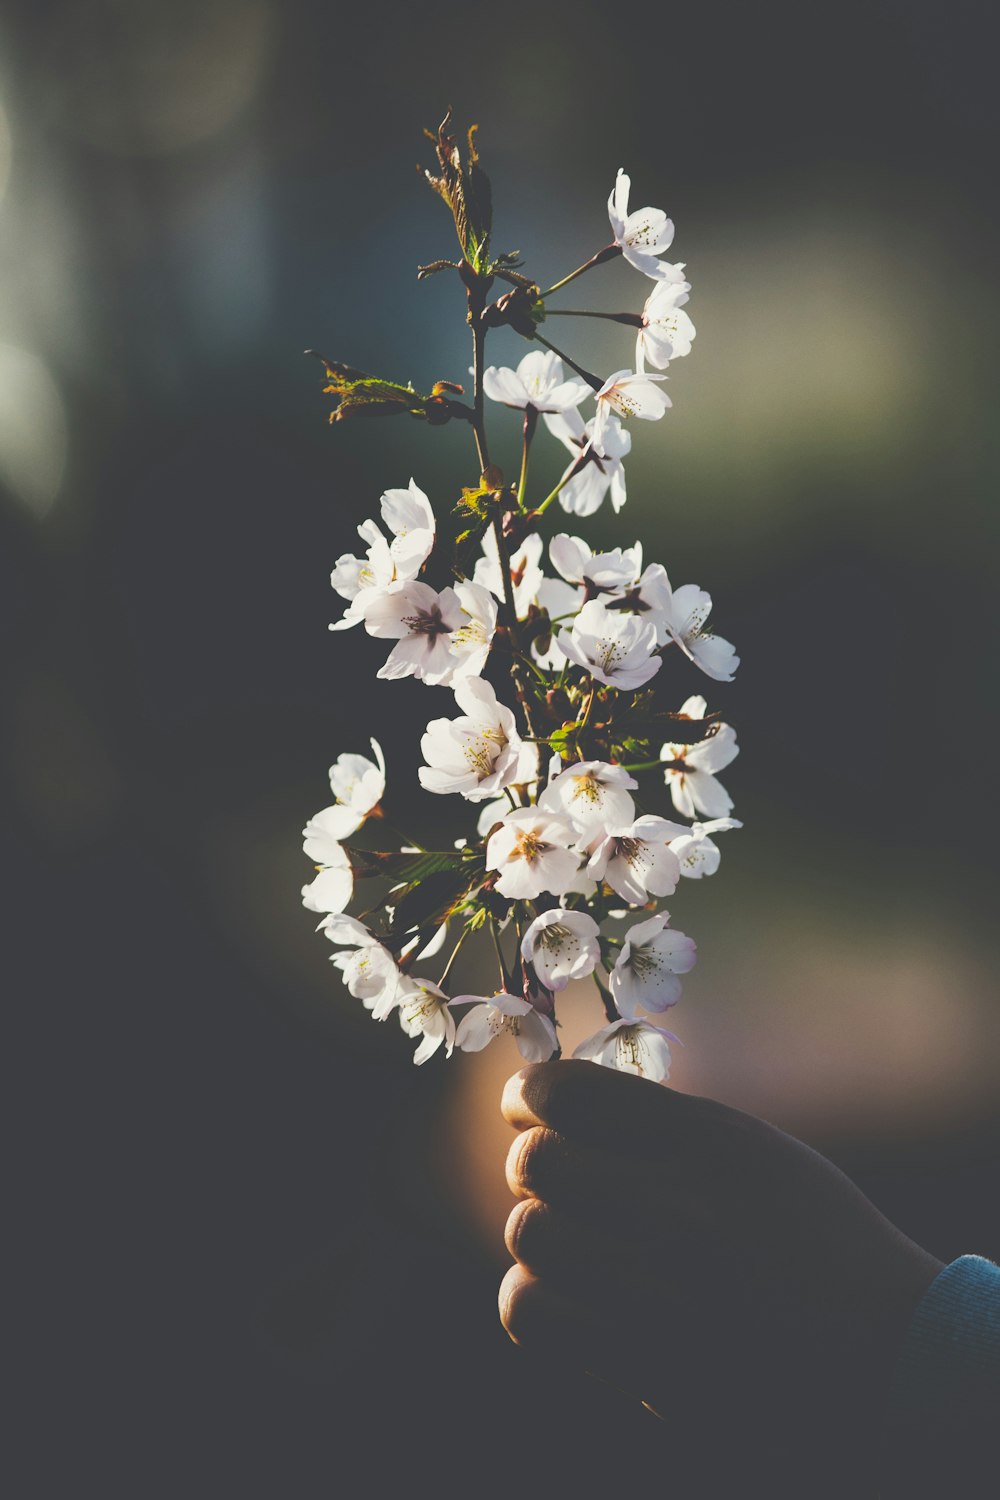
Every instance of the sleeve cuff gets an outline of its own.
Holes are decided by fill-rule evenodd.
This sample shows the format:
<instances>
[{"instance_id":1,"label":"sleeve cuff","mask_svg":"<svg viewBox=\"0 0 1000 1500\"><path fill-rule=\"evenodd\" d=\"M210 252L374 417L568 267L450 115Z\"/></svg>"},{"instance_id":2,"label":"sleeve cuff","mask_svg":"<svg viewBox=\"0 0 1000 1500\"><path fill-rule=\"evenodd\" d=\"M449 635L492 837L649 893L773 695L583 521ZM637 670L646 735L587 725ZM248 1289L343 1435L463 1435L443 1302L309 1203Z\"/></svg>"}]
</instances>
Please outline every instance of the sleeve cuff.
<instances>
[{"instance_id":1,"label":"sleeve cuff","mask_svg":"<svg viewBox=\"0 0 1000 1500\"><path fill-rule=\"evenodd\" d=\"M886 1461L890 1495L988 1494L981 1486L990 1470L996 1483L996 1426L1000 1418L1000 1267L981 1257L968 1255L955 1260L937 1275L914 1313L897 1360L889 1404Z\"/></svg>"}]
</instances>

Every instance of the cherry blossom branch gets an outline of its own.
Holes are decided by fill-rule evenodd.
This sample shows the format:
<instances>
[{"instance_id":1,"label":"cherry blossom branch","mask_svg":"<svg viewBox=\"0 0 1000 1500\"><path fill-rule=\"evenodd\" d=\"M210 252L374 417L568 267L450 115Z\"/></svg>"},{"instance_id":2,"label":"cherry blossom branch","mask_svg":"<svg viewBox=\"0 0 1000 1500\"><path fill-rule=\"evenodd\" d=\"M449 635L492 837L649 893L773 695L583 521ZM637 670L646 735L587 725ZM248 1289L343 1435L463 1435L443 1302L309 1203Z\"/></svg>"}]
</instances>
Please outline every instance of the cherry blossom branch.
<instances>
[{"instance_id":1,"label":"cherry blossom branch","mask_svg":"<svg viewBox=\"0 0 1000 1500\"><path fill-rule=\"evenodd\" d=\"M465 286L472 343L473 405L462 406L460 386L439 379L429 394L324 359L336 416L410 414L432 428L459 417L472 425L479 471L455 507L465 529L450 538L417 480L382 491L380 517L358 527L367 552L337 557L330 584L347 605L332 630L363 626L366 635L392 643L379 677L410 677L452 694L459 717L432 717L421 740L420 784L427 793L461 795L474 805L475 830L447 847L427 850L384 821L385 756L344 752L329 770L333 802L307 821L303 846L316 874L301 896L320 921L347 989L380 1021L395 1011L421 1065L439 1049L477 1051L505 1032L528 1062L561 1056L553 999L573 981L593 976L608 1023L573 1054L661 1081L669 1075L671 1034L651 1020L676 1002L696 956L695 943L656 908L683 880L714 874L721 855L711 835L739 826L716 774L737 755L736 735L697 694L669 712L659 691L669 645L716 682L730 682L739 663L733 647L706 628L712 597L692 584L674 587L660 563L644 563L639 543L594 552L582 537L560 530L544 548L539 522L555 501L581 522L608 500L617 515L626 500L624 465L636 426L661 418L671 404L660 386L667 363L690 352L695 329L683 307L691 286L664 257L674 225L658 208L628 212L630 179L620 171L607 206L614 241L542 294L515 252L491 251L492 206L472 129L464 145L451 131L450 114L432 134L438 167L424 175L451 212L463 259L431 261L419 276L454 271ZM639 313L552 308L551 315L599 318L636 330L635 365L602 381L537 331L549 313L540 300L617 255L654 283ZM488 926L498 968L499 990L490 995L451 997L444 991L470 933ZM522 413L520 469L515 486L491 463L485 400ZM546 431L572 455L558 483L535 509L527 501L530 458L543 413ZM531 343L516 369L486 366L488 328L508 326ZM683 825L647 809L631 772L658 770ZM455 917L463 925L437 983L420 976ZM353 842L366 819L406 847L397 851ZM382 898L354 917L355 881L382 879ZM632 918L618 938L600 931L623 905ZM454 541L453 584L437 587L445 550ZM518 943L511 965L504 956L500 924ZM514 287L488 306L486 296L497 278ZM515 696L497 690L509 675Z\"/></svg>"},{"instance_id":2,"label":"cherry blossom branch","mask_svg":"<svg viewBox=\"0 0 1000 1500\"><path fill-rule=\"evenodd\" d=\"M481 474L485 472L489 466L489 456L485 422L483 382L486 331L477 316L472 323L474 384L474 407L473 428ZM470 289L470 311L472 303L472 293Z\"/></svg>"}]
</instances>

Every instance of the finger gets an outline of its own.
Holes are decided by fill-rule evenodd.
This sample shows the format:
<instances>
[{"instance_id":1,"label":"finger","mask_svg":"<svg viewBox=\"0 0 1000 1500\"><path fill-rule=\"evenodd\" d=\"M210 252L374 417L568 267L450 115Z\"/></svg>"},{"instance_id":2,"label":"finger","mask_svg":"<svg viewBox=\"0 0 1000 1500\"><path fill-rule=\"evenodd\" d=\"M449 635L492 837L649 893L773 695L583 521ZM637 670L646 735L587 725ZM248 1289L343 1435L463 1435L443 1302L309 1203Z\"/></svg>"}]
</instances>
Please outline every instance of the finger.
<instances>
[{"instance_id":1,"label":"finger","mask_svg":"<svg viewBox=\"0 0 1000 1500\"><path fill-rule=\"evenodd\" d=\"M702 1235L679 1234L660 1248L653 1265L633 1238L611 1234L595 1215L586 1224L534 1197L519 1201L508 1216L504 1237L508 1252L526 1271L545 1280L554 1289L600 1292L609 1286L634 1288L638 1296L646 1296L651 1285L650 1272L669 1281L692 1286L692 1276L701 1268L706 1250Z\"/></svg>"},{"instance_id":2,"label":"finger","mask_svg":"<svg viewBox=\"0 0 1000 1500\"><path fill-rule=\"evenodd\" d=\"M498 1299L501 1322L513 1341L528 1348L531 1352L580 1369L643 1399L641 1392L648 1379L647 1354L623 1340L621 1330L580 1303L551 1289L542 1281L516 1265L509 1269L502 1281Z\"/></svg>"},{"instance_id":3,"label":"finger","mask_svg":"<svg viewBox=\"0 0 1000 1500\"><path fill-rule=\"evenodd\" d=\"M501 1107L506 1120L520 1130L543 1124L584 1143L653 1160L673 1157L680 1143L701 1143L723 1118L735 1114L714 1101L680 1093L650 1081L581 1060L531 1065L517 1072L505 1085Z\"/></svg>"},{"instance_id":4,"label":"finger","mask_svg":"<svg viewBox=\"0 0 1000 1500\"><path fill-rule=\"evenodd\" d=\"M605 1236L617 1239L633 1237L646 1244L662 1242L664 1237L680 1230L710 1229L717 1214L712 1206L726 1202L718 1179L706 1180L682 1158L671 1164L644 1162L583 1145L543 1126L523 1131L512 1144L506 1162L507 1183L515 1197L540 1199L586 1224L599 1223Z\"/></svg>"}]
</instances>

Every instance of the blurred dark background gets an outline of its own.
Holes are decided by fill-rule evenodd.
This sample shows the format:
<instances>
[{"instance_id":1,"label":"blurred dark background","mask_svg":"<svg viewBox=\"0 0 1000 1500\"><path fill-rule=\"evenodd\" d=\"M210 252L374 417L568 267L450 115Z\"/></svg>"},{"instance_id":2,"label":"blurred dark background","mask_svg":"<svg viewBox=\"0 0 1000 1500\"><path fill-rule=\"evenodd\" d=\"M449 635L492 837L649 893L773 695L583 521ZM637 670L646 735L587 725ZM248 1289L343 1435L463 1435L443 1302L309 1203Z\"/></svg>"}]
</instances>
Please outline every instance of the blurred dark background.
<instances>
[{"instance_id":1,"label":"blurred dark background","mask_svg":"<svg viewBox=\"0 0 1000 1500\"><path fill-rule=\"evenodd\" d=\"M302 823L327 800L326 766L376 733L390 756L390 805L419 838L444 814L416 798L416 740L444 695L374 681L382 647L325 630L338 612L327 574L383 488L415 476L440 505L474 476L467 433L400 422L330 427L309 347L419 385L465 377L469 354L456 282L415 283L415 265L454 252L447 215L412 170L446 105L475 121L494 186L497 248L519 248L544 284L606 243L605 199L619 165L679 226L671 256L688 262L697 343L671 370L672 413L637 433L624 515L601 514L587 536L630 542L715 594L717 626L744 658L737 682L710 695L739 728L743 755L725 778L747 827L727 837L720 875L670 903L702 952L674 1024L687 1044L672 1081L764 1114L834 1156L900 1225L938 1255L1000 1254L995 835L996 333L995 53L987 4L562 5L503 10L223 0L7 4L0 28L0 590L7 634L8 1055L19 1382L32 1461L19 1494L58 1494L85 1475L105 1494L376 1495L424 1474L441 1497L474 1494L663 1490L671 1476L670 1429L584 1377L554 1376L507 1342L494 1312L506 1202L498 1092L516 1054L411 1066L411 1042L371 1022L341 988L300 901ZM628 334L589 323L560 326L560 340L604 371L630 362ZM634 306L645 288L619 264L580 283L589 306ZM504 333L492 356L512 363L524 349Z\"/></svg>"}]
</instances>

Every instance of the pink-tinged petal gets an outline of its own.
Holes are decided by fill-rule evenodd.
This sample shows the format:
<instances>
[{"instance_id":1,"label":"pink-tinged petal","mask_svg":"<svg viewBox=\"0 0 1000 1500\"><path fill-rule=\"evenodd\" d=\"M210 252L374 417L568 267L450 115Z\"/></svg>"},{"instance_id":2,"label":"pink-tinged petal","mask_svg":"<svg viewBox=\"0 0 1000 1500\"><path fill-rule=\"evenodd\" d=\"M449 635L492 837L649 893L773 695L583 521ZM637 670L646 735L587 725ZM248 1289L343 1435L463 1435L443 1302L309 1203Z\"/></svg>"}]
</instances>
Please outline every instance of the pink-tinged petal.
<instances>
[{"instance_id":1,"label":"pink-tinged petal","mask_svg":"<svg viewBox=\"0 0 1000 1500\"><path fill-rule=\"evenodd\" d=\"M674 846L678 855L682 877L697 879L713 875L718 870L721 860L720 850L709 837L686 837L675 842Z\"/></svg>"},{"instance_id":2,"label":"pink-tinged petal","mask_svg":"<svg viewBox=\"0 0 1000 1500\"><path fill-rule=\"evenodd\" d=\"M544 420L548 429L568 450L572 454L576 455L586 441L586 431L584 421L575 404L564 410L544 413Z\"/></svg>"},{"instance_id":3,"label":"pink-tinged petal","mask_svg":"<svg viewBox=\"0 0 1000 1500\"><path fill-rule=\"evenodd\" d=\"M729 724L720 724L715 734L689 748L686 758L689 766L694 769L714 774L728 766L739 754L736 732Z\"/></svg>"},{"instance_id":4,"label":"pink-tinged petal","mask_svg":"<svg viewBox=\"0 0 1000 1500\"><path fill-rule=\"evenodd\" d=\"M579 538L563 533L554 536L549 543L549 557L553 566L563 579L572 584L581 584L586 566L593 555L588 545Z\"/></svg>"},{"instance_id":5,"label":"pink-tinged petal","mask_svg":"<svg viewBox=\"0 0 1000 1500\"><path fill-rule=\"evenodd\" d=\"M490 1024L491 1005L487 1002L479 1004L469 1011L458 1024L456 1036L456 1045L460 1051L477 1052L486 1047L496 1034ZM470 997L460 997L455 1003L465 1003Z\"/></svg>"},{"instance_id":6,"label":"pink-tinged petal","mask_svg":"<svg viewBox=\"0 0 1000 1500\"><path fill-rule=\"evenodd\" d=\"M571 379L555 386L542 397L535 399L532 403L541 413L560 413L570 410L575 410L583 400L587 399L592 393L591 387L582 380Z\"/></svg>"},{"instance_id":7,"label":"pink-tinged petal","mask_svg":"<svg viewBox=\"0 0 1000 1500\"><path fill-rule=\"evenodd\" d=\"M413 1063L419 1067L430 1058L440 1047L445 1038L444 1033L435 1036L426 1031L413 1056Z\"/></svg>"},{"instance_id":8,"label":"pink-tinged petal","mask_svg":"<svg viewBox=\"0 0 1000 1500\"><path fill-rule=\"evenodd\" d=\"M628 202L631 184L630 179L623 169L619 168L614 186L608 200L609 219L616 243L620 243L623 234L628 211Z\"/></svg>"},{"instance_id":9,"label":"pink-tinged petal","mask_svg":"<svg viewBox=\"0 0 1000 1500\"><path fill-rule=\"evenodd\" d=\"M673 972L660 976L655 992L645 988L638 1002L648 1013L659 1014L675 1005L680 999L683 987L680 979Z\"/></svg>"},{"instance_id":10,"label":"pink-tinged petal","mask_svg":"<svg viewBox=\"0 0 1000 1500\"><path fill-rule=\"evenodd\" d=\"M665 780L670 789L672 800L675 810L683 816L693 819L697 816L697 812L689 783L689 775L685 772L678 772L668 769L665 773Z\"/></svg>"},{"instance_id":11,"label":"pink-tinged petal","mask_svg":"<svg viewBox=\"0 0 1000 1500\"><path fill-rule=\"evenodd\" d=\"M316 864L329 865L342 863L340 842L358 830L365 820L365 814L357 812L349 806L339 804L324 809L310 820L303 832L304 839L303 850L306 856Z\"/></svg>"},{"instance_id":12,"label":"pink-tinged petal","mask_svg":"<svg viewBox=\"0 0 1000 1500\"><path fill-rule=\"evenodd\" d=\"M517 373L509 368L490 367L483 372L483 391L488 398L496 402L521 409L529 403L530 397Z\"/></svg>"},{"instance_id":13,"label":"pink-tinged petal","mask_svg":"<svg viewBox=\"0 0 1000 1500\"><path fill-rule=\"evenodd\" d=\"M668 249L674 237L674 225L663 210L647 206L628 215L624 227L624 238L633 247L649 255L658 256Z\"/></svg>"},{"instance_id":14,"label":"pink-tinged petal","mask_svg":"<svg viewBox=\"0 0 1000 1500\"><path fill-rule=\"evenodd\" d=\"M700 636L691 641L687 652L698 667L715 680L726 682L732 681L740 662L733 645L723 638L710 634Z\"/></svg>"},{"instance_id":15,"label":"pink-tinged petal","mask_svg":"<svg viewBox=\"0 0 1000 1500\"><path fill-rule=\"evenodd\" d=\"M555 1030L549 1018L537 1011L533 1011L522 1019L517 1037L517 1045L522 1057L530 1063L547 1061L557 1049L558 1043Z\"/></svg>"},{"instance_id":16,"label":"pink-tinged petal","mask_svg":"<svg viewBox=\"0 0 1000 1500\"><path fill-rule=\"evenodd\" d=\"M302 903L309 910L325 913L341 913L351 899L353 892L353 876L349 867L323 869L318 873L313 881L302 888Z\"/></svg>"},{"instance_id":17,"label":"pink-tinged petal","mask_svg":"<svg viewBox=\"0 0 1000 1500\"><path fill-rule=\"evenodd\" d=\"M615 513L619 512L624 505L627 497L626 488L625 471L620 461L611 461L615 464L611 472L610 485L610 500Z\"/></svg>"}]
</instances>

